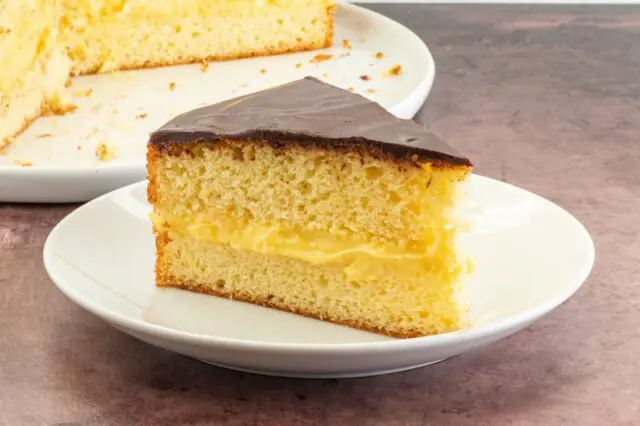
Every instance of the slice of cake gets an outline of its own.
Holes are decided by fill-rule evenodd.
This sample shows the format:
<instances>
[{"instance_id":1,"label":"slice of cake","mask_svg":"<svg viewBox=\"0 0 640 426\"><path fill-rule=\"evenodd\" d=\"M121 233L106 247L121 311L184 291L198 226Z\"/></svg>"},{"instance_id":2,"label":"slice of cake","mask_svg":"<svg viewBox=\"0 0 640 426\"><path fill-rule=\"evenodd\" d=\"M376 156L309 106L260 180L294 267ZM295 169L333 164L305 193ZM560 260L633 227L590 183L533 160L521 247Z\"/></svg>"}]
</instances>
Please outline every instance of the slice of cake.
<instances>
[{"instance_id":1,"label":"slice of cake","mask_svg":"<svg viewBox=\"0 0 640 426\"><path fill-rule=\"evenodd\" d=\"M152 220L156 237L156 283L263 305L344 325L398 337L413 337L457 330L467 325L466 308L461 291L467 261L456 249L457 228L453 216L459 186L472 168L471 162L413 121L398 119L368 99L310 78L192 111L177 117L152 134L148 146L149 201L153 206Z\"/></svg>"},{"instance_id":2,"label":"slice of cake","mask_svg":"<svg viewBox=\"0 0 640 426\"><path fill-rule=\"evenodd\" d=\"M64 112L68 108L63 103L65 87L70 75L75 75L215 60L222 60L316 49L330 46L333 32L333 2L328 0L82 0L0 0L0 150L4 142L16 135L43 112Z\"/></svg>"}]
</instances>

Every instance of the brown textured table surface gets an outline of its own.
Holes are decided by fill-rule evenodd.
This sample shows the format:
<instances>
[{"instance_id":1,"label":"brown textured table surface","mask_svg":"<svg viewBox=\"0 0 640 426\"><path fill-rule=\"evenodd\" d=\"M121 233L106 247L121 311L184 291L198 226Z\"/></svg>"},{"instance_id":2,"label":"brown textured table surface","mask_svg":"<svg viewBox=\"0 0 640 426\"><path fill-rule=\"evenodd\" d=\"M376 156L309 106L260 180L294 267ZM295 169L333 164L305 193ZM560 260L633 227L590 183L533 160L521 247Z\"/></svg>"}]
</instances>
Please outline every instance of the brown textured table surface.
<instances>
[{"instance_id":1,"label":"brown textured table surface","mask_svg":"<svg viewBox=\"0 0 640 426\"><path fill-rule=\"evenodd\" d=\"M144 344L122 334L69 302L49 281L42 266L41 251L48 231L75 206L36 206L4 205L0 206L0 424L96 425L261 424L287 425L450 424L473 425L640 424L640 102L640 7L395 6L373 7L410 26L429 43L438 65L435 87L419 119L475 159L477 172L533 190L569 209L590 229L596 243L597 261L589 281L577 295L558 310L526 330L499 343L428 368L410 372L367 379L314 381L260 377L218 369Z\"/></svg>"}]
</instances>

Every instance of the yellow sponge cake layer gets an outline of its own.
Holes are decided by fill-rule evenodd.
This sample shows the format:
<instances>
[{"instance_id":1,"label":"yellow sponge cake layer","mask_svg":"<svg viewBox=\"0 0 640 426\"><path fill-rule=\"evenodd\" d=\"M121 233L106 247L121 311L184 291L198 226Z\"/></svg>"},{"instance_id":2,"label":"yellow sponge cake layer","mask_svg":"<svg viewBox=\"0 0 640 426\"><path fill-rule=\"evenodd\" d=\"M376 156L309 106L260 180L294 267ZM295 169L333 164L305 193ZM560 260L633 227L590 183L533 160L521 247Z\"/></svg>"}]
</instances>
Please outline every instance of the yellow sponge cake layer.
<instances>
[{"instance_id":1,"label":"yellow sponge cake layer","mask_svg":"<svg viewBox=\"0 0 640 426\"><path fill-rule=\"evenodd\" d=\"M65 42L74 61L74 73L79 74L210 60L231 59L251 56L284 53L325 47L330 45L333 30L332 7L327 0L219 0L213 1L191 0L174 0L152 1L143 0L117 1L93 0L65 0L70 4L65 19L67 28L63 33Z\"/></svg>"}]
</instances>

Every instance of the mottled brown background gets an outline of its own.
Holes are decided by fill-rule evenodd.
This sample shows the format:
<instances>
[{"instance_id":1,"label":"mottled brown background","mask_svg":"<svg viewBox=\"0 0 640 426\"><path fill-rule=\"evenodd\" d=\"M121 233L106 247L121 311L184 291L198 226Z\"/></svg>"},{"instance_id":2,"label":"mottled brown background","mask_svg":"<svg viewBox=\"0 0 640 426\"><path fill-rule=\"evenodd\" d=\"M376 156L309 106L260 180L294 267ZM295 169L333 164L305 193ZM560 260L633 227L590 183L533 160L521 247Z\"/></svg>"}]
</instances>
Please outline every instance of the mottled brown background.
<instances>
[{"instance_id":1,"label":"mottled brown background","mask_svg":"<svg viewBox=\"0 0 640 426\"><path fill-rule=\"evenodd\" d=\"M312 381L261 377L214 368L135 341L79 309L59 293L48 280L41 263L41 248L51 227L75 206L1 206L0 214L0 424L113 425L145 424L152 425L203 424L393 425L436 424L467 425L640 424L640 196L640 7L460 6L374 6L412 28L429 43L438 65L435 87L419 119L476 160L477 172L519 185L551 199L573 212L590 230L597 246L597 261L590 280L573 299L534 326L502 342L422 370L368 379Z\"/></svg>"}]
</instances>

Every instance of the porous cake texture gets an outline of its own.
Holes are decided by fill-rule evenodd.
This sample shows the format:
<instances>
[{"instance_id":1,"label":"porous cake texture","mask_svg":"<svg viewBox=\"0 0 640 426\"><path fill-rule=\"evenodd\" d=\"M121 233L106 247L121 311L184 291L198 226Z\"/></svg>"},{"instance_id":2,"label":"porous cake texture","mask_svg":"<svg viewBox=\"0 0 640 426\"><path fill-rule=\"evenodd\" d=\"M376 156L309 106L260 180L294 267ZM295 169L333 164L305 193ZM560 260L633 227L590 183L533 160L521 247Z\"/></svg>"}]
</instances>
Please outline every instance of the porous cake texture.
<instances>
[{"instance_id":1,"label":"porous cake texture","mask_svg":"<svg viewBox=\"0 0 640 426\"><path fill-rule=\"evenodd\" d=\"M377 104L309 77L293 83L193 111L176 118L153 134L148 145L149 200L153 207L152 219L156 236L156 285L171 286L254 303L366 330L398 337L413 337L456 330L467 325L466 307L460 293L467 260L456 250L457 228L452 216L460 183L471 170L471 163L416 123L393 117Z\"/></svg>"},{"instance_id":2,"label":"porous cake texture","mask_svg":"<svg viewBox=\"0 0 640 426\"><path fill-rule=\"evenodd\" d=\"M80 74L212 60L231 59L252 56L276 54L322 48L330 45L333 31L332 9L334 5L325 0L74 0L63 0L65 11L62 22L62 42L68 49L73 62L73 74Z\"/></svg>"},{"instance_id":3,"label":"porous cake texture","mask_svg":"<svg viewBox=\"0 0 640 426\"><path fill-rule=\"evenodd\" d=\"M70 75L75 75L215 60L223 60L310 50L330 46L333 32L333 2L326 0L29 0L5 0L0 3L0 59L3 65L0 71L0 141L16 135L32 120L48 110L55 112L64 111L64 87Z\"/></svg>"}]
</instances>

